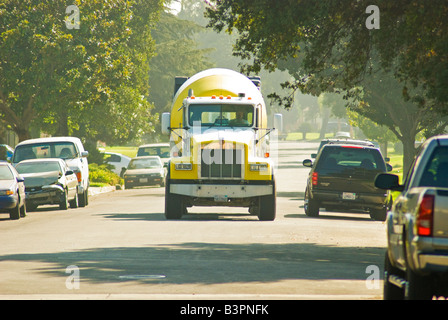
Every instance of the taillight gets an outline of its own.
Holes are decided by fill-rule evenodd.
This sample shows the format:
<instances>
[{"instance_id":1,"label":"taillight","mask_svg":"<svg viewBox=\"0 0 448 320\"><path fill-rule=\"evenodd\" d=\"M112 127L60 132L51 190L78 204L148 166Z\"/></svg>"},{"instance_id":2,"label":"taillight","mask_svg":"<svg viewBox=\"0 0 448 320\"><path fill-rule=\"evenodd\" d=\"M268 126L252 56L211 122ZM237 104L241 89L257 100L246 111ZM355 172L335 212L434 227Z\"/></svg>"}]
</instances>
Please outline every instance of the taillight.
<instances>
[{"instance_id":1,"label":"taillight","mask_svg":"<svg viewBox=\"0 0 448 320\"><path fill-rule=\"evenodd\" d=\"M417 234L420 236L431 236L432 234L433 217L434 205L434 195L424 195L419 207L416 224L417 226Z\"/></svg>"},{"instance_id":2,"label":"taillight","mask_svg":"<svg viewBox=\"0 0 448 320\"><path fill-rule=\"evenodd\" d=\"M318 174L317 172L313 172L312 175L312 185L316 186L318 183Z\"/></svg>"},{"instance_id":3,"label":"taillight","mask_svg":"<svg viewBox=\"0 0 448 320\"><path fill-rule=\"evenodd\" d=\"M79 183L80 181L81 183L82 179L81 172L76 172L76 175Z\"/></svg>"}]
</instances>

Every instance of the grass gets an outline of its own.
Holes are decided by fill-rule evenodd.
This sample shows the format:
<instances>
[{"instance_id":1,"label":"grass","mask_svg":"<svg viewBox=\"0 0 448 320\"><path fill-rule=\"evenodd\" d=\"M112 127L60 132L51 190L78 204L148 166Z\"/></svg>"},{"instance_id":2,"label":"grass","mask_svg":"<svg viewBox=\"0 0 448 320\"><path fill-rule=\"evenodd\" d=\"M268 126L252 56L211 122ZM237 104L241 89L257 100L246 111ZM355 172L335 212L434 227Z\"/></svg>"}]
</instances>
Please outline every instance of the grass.
<instances>
[{"instance_id":1,"label":"grass","mask_svg":"<svg viewBox=\"0 0 448 320\"><path fill-rule=\"evenodd\" d=\"M128 156L132 158L136 156L138 148L139 147L129 147L119 146L116 146L112 147L107 147L106 146L105 151L110 152L114 152L122 154Z\"/></svg>"}]
</instances>

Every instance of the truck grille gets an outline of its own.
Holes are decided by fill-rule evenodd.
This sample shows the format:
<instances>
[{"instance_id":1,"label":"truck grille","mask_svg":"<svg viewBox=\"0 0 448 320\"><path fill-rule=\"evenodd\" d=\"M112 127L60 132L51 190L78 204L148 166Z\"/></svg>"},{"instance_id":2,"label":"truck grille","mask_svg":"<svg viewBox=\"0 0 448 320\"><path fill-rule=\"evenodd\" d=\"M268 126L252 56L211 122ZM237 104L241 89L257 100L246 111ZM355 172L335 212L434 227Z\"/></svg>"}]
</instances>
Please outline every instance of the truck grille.
<instances>
[{"instance_id":1,"label":"truck grille","mask_svg":"<svg viewBox=\"0 0 448 320\"><path fill-rule=\"evenodd\" d=\"M235 144L231 144L231 148L213 148L217 146L215 144L210 147L206 147L201 150L201 178L205 179L209 178L214 179L241 179L242 175L243 159L243 149ZM220 145L222 147L222 141Z\"/></svg>"}]
</instances>

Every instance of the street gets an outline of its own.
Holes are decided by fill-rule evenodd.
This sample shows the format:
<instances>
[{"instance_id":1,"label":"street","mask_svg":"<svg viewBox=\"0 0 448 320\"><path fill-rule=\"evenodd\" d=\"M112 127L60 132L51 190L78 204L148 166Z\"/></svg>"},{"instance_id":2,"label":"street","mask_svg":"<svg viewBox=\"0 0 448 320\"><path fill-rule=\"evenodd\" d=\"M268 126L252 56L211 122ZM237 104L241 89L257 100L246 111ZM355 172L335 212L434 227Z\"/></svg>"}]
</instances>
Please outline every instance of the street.
<instances>
[{"instance_id":1,"label":"street","mask_svg":"<svg viewBox=\"0 0 448 320\"><path fill-rule=\"evenodd\" d=\"M57 206L40 207L20 220L12 221L7 214L0 214L0 299L251 299L382 299L382 278L386 238L384 222L372 221L368 214L329 212L322 210L319 218L308 218L303 212L303 195L309 169L302 166L301 161L317 150L318 143L279 142L279 166L276 177L277 189L277 217L275 221L259 221L244 208L194 207L180 220L166 220L164 216L164 187L145 187L128 190L119 190L92 196L87 207L60 211Z\"/></svg>"}]
</instances>

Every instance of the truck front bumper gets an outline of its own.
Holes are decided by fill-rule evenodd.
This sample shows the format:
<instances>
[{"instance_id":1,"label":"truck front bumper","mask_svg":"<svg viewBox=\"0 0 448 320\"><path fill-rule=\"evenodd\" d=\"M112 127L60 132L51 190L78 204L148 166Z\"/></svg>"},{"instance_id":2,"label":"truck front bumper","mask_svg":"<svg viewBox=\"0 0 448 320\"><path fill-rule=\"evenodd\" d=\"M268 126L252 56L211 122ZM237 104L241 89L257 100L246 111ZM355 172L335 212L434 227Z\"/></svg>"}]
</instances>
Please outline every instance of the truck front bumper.
<instances>
[{"instance_id":1,"label":"truck front bumper","mask_svg":"<svg viewBox=\"0 0 448 320\"><path fill-rule=\"evenodd\" d=\"M170 184L170 193L192 197L201 198L213 198L217 199L234 198L247 198L268 195L272 195L274 191L274 186L269 184L257 185L249 185L251 184L243 185L221 184Z\"/></svg>"}]
</instances>

